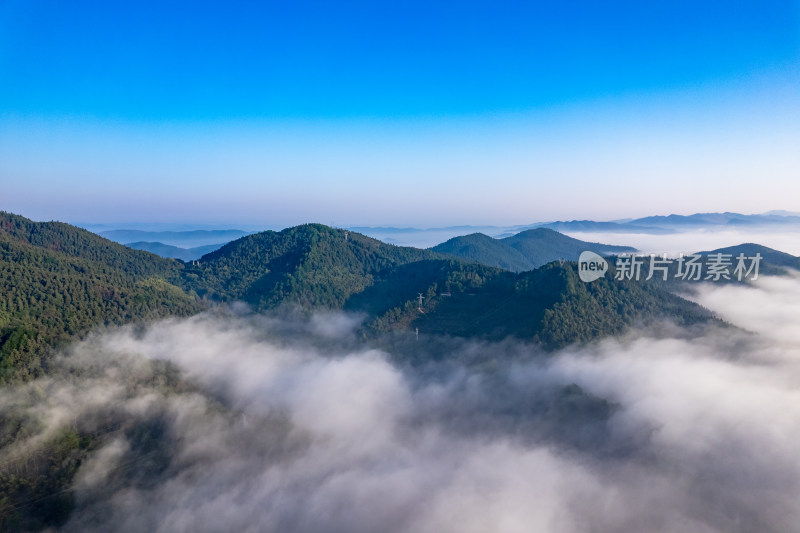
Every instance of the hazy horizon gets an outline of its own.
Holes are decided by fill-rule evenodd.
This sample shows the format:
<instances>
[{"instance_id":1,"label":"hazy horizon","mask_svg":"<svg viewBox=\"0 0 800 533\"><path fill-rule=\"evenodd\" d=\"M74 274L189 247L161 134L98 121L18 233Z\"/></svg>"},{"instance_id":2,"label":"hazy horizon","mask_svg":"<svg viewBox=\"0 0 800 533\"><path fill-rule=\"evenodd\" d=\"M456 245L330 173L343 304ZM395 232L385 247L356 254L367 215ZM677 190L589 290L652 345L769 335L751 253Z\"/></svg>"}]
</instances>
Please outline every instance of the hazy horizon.
<instances>
[{"instance_id":1,"label":"hazy horizon","mask_svg":"<svg viewBox=\"0 0 800 533\"><path fill-rule=\"evenodd\" d=\"M640 216L619 216L607 218L573 217L560 217L546 219L536 218L505 224L498 222L479 223L474 221L458 219L440 224L426 224L401 223L393 224L377 222L373 224L361 223L340 224L333 220L328 221L315 219L306 220L294 223L284 222L261 222L250 220L219 220L187 219L171 221L163 220L156 217L149 219L127 219L85 220L78 218L69 218L37 217L25 212L16 212L10 209L0 208L5 211L20 215L38 222L54 221L67 223L96 232L108 230L125 229L147 231L178 231L235 229L247 231L278 230L302 224L319 223L334 227L350 228L393 229L406 229L424 231L462 227L487 228L495 227L501 229L564 221L622 222L652 216L667 216L671 215L688 216L698 214L723 213L735 213L747 216L757 215L800 216L800 211L793 211L786 209L772 209L756 212L738 212L728 209L717 211L704 210L696 211L646 213Z\"/></svg>"},{"instance_id":2,"label":"hazy horizon","mask_svg":"<svg viewBox=\"0 0 800 533\"><path fill-rule=\"evenodd\" d=\"M675 225L669 233L657 234L629 230L624 232L592 231L572 231L560 230L564 235L584 241L615 245L631 246L644 253L668 254L673 255L709 250L752 242L800 257L800 241L796 238L800 227L796 223L785 226L777 225L730 226L725 225L683 228ZM349 226L342 228L360 232L387 243L422 248L432 247L454 237L475 233L481 233L497 238L524 230L529 223L511 226L497 226L456 225L436 228L389 227L383 226ZM233 229L251 232L270 230L279 231L290 226L272 226L246 225L171 224L151 222L147 223L95 224L76 224L98 234L115 230L126 230L141 231L149 236L144 239L124 240L114 239L123 244L140 240L162 242L186 248L197 246L197 242L184 242L177 236L172 240L161 239L158 233L204 230L208 231ZM205 244L218 243L210 239Z\"/></svg>"}]
</instances>

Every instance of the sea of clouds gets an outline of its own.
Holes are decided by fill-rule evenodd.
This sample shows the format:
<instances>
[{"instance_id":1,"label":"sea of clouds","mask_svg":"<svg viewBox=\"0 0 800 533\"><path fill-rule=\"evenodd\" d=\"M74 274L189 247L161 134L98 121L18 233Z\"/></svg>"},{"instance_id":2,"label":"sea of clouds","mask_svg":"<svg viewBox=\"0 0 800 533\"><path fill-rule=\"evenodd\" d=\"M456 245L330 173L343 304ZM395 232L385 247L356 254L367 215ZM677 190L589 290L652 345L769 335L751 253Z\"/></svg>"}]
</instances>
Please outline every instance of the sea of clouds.
<instances>
[{"instance_id":1,"label":"sea of clouds","mask_svg":"<svg viewBox=\"0 0 800 533\"><path fill-rule=\"evenodd\" d=\"M672 233L660 234L603 232L563 232L571 237L585 241L616 245L631 246L644 253L666 254L673 256L711 250L738 245L744 243L757 243L793 255L800 255L800 241L797 237L798 233L796 225L781 231L771 228L757 227L740 229L718 228L694 229Z\"/></svg>"},{"instance_id":2,"label":"sea of clouds","mask_svg":"<svg viewBox=\"0 0 800 533\"><path fill-rule=\"evenodd\" d=\"M22 411L40 420L39 430L23 442L2 451L2 460L39 445L65 425L90 432L115 423L78 471L73 488L77 506L63 531L216 532L220 531L389 532L796 532L800 519L800 296L800 274L779 278L763 278L755 286L704 285L691 297L737 327L714 327L690 334L666 327L657 335L643 331L549 354L518 342L486 343L427 337L397 346L359 339L357 315L321 314L309 320L290 321L235 312L220 312L97 334L71 348L58 362L60 376L1 391L0 409Z\"/></svg>"}]
</instances>

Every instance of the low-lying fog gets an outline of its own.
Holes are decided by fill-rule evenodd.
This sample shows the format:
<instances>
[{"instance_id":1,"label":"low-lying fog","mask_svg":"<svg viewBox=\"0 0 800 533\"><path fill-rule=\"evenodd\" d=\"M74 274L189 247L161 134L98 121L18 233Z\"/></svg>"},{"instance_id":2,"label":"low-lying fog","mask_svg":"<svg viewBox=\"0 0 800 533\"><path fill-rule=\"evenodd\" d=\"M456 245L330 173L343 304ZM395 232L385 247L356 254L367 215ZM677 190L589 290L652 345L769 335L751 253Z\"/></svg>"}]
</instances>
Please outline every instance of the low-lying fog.
<instances>
[{"instance_id":1,"label":"low-lying fog","mask_svg":"<svg viewBox=\"0 0 800 533\"><path fill-rule=\"evenodd\" d=\"M800 257L800 229L796 226L787 226L783 229L773 227L748 227L741 229L710 227L706 229L693 229L680 232L663 234L604 232L562 232L571 237L585 241L616 245L631 246L645 253L665 253L674 255L706 251L751 242L759 244ZM494 238L511 235L518 232L520 228L510 227L470 227L466 229L446 228L435 230L408 230L402 231L377 228L359 228L359 232L391 244L429 248L455 237L477 232L481 232Z\"/></svg>"},{"instance_id":2,"label":"low-lying fog","mask_svg":"<svg viewBox=\"0 0 800 533\"><path fill-rule=\"evenodd\" d=\"M583 232L565 232L568 236L581 240L606 244L632 246L644 253L668 254L672 255L685 254L738 245L744 243L755 243L800 257L800 241L798 229L795 225L791 230L779 231L769 228L740 230L720 229L692 230L678 233L658 234Z\"/></svg>"},{"instance_id":3,"label":"low-lying fog","mask_svg":"<svg viewBox=\"0 0 800 533\"><path fill-rule=\"evenodd\" d=\"M800 333L800 276L765 278L755 287L704 285L693 297L739 327L687 333L666 326L659 337L644 332L547 355L518 342L484 343L420 337L420 341L394 345L392 355L355 335L359 317L335 314L300 322L215 312L185 320L167 320L143 330L125 328L96 336L74 346L59 362L65 378L45 380L1 392L0 409L21 410L42 420L41 430L23 444L30 449L65 424L91 431L120 419L123 430L111 431L79 471L75 485L77 506L65 531L110 531L503 532L788 532L800 525ZM157 360L171 361L179 370L170 374ZM431 349L441 361L419 363Z\"/></svg>"}]
</instances>

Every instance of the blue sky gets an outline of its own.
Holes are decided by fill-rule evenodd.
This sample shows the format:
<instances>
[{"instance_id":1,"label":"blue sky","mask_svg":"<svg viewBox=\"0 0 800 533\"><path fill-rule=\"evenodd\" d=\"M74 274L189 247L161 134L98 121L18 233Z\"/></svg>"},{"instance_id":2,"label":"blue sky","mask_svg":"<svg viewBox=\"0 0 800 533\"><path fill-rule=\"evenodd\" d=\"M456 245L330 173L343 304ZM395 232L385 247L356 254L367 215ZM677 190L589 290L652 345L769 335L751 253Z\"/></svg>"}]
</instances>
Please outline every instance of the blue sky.
<instances>
[{"instance_id":1,"label":"blue sky","mask_svg":"<svg viewBox=\"0 0 800 533\"><path fill-rule=\"evenodd\" d=\"M0 207L35 218L87 222L155 221L286 225L309 221L353 225L512 224L554 219L615 218L672 212L798 210L800 182L800 2L794 2L340 2L51 2L0 0Z\"/></svg>"}]
</instances>

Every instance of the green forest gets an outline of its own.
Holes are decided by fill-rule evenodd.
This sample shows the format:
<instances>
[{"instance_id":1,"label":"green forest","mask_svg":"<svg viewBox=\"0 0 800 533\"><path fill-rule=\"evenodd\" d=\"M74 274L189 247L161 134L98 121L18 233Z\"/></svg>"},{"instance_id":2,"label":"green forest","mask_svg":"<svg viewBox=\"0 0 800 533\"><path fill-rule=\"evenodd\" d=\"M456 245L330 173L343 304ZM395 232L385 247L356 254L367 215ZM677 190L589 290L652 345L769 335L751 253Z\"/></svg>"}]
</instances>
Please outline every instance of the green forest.
<instances>
[{"instance_id":1,"label":"green forest","mask_svg":"<svg viewBox=\"0 0 800 533\"><path fill-rule=\"evenodd\" d=\"M558 260L577 261L581 252L589 250L602 255L636 252L635 248L624 246L616 246L578 240L547 228L535 228L502 238L493 238L481 233L477 233L453 238L432 248L433 251L515 272L528 271Z\"/></svg>"},{"instance_id":2,"label":"green forest","mask_svg":"<svg viewBox=\"0 0 800 533\"><path fill-rule=\"evenodd\" d=\"M620 281L610 275L587 285L579 279L575 262L551 261L538 268L513 273L515 265L497 257L482 262L437 251L389 245L360 234L316 224L254 234L235 240L196 261L186 263L117 244L77 227L57 222L36 222L8 213L0 213L0 383L24 383L42 376L54 377L53 356L59 349L93 331L124 324L143 324L166 317L185 317L234 302L245 302L254 313L291 311L297 317L318 310L342 310L365 315L359 334L390 352L419 333L432 347L450 337L501 340L512 337L536 344L544 351L624 333L630 326L652 324L664 318L679 325L719 322L709 311L675 294L677 283ZM0 470L0 530L33 531L63 523L73 505L69 486L82 461L110 431L126 431L129 439L141 438L148 455L159 440L156 427L66 427L38 452ZM35 430L35 423L12 410L0 414L0 447L10 446ZM169 364L154 361L151 379L163 384L165 393L185 386ZM794 266L798 258L753 245L742 245L747 254L758 252L783 265ZM486 244L481 251L491 255L498 242L485 236L467 236L474 242ZM517 239L532 246L530 234Z\"/></svg>"},{"instance_id":3,"label":"green forest","mask_svg":"<svg viewBox=\"0 0 800 533\"><path fill-rule=\"evenodd\" d=\"M149 253L135 251L78 228L58 222L36 223L18 216L0 212L0 360L0 381L33 379L46 371L47 358L54 347L79 337L96 327L116 325L171 316L187 316L202 310L202 302L178 287L184 266L178 261L164 259Z\"/></svg>"},{"instance_id":4,"label":"green forest","mask_svg":"<svg viewBox=\"0 0 800 533\"><path fill-rule=\"evenodd\" d=\"M707 311L658 287L657 283L643 284L605 279L589 285L578 281L574 263L555 261L536 269L518 273L428 250L386 244L360 234L316 224L298 226L278 232L268 231L240 238L194 262L184 263L120 245L76 227L57 222L36 222L4 212L0 216L0 375L2 381L29 380L45 373L49 354L57 347L99 327L152 320L168 316L188 316L217 304L243 301L259 312L286 307L304 312L320 309L365 312L364 335L420 328L424 333L497 339L509 336L532 340L549 349L619 333L632 324L665 316L680 324L712 319ZM551 230L534 231L535 236L552 240ZM532 234L515 238L531 247Z\"/></svg>"}]
</instances>

